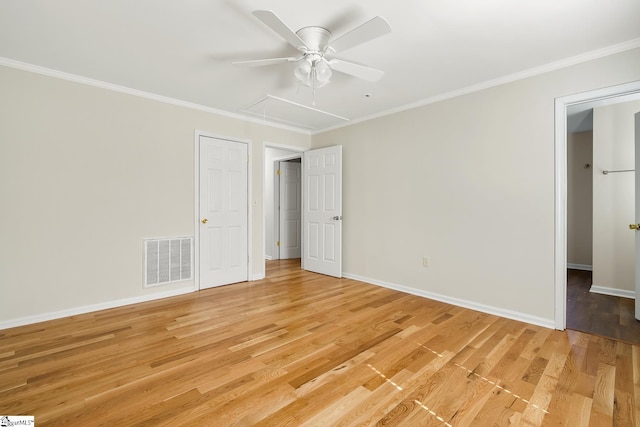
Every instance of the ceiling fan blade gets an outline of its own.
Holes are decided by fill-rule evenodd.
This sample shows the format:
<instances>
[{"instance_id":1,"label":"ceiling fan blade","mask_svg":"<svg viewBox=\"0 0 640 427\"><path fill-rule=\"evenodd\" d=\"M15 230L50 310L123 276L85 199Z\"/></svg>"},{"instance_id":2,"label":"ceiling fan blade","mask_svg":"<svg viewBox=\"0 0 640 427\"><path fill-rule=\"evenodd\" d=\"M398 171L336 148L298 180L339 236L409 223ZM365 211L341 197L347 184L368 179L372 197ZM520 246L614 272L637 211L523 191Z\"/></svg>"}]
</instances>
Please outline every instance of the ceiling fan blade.
<instances>
[{"instance_id":1,"label":"ceiling fan blade","mask_svg":"<svg viewBox=\"0 0 640 427\"><path fill-rule=\"evenodd\" d=\"M391 32L391 28L388 22L384 18L377 16L355 28L349 32L333 40L329 43L331 48L336 52L341 52L363 43L364 43Z\"/></svg>"},{"instance_id":2,"label":"ceiling fan blade","mask_svg":"<svg viewBox=\"0 0 640 427\"><path fill-rule=\"evenodd\" d=\"M255 67L271 65L287 62L293 62L299 59L292 57L288 57L286 58L276 58L256 60L238 61L232 62L233 65L238 65L242 66Z\"/></svg>"},{"instance_id":3,"label":"ceiling fan blade","mask_svg":"<svg viewBox=\"0 0 640 427\"><path fill-rule=\"evenodd\" d=\"M358 78L372 82L378 81L384 75L383 71L351 62L338 59L330 59L329 63L332 69Z\"/></svg>"},{"instance_id":4,"label":"ceiling fan blade","mask_svg":"<svg viewBox=\"0 0 640 427\"><path fill-rule=\"evenodd\" d=\"M298 49L305 48L307 47L304 41L280 19L274 12L267 10L257 10L252 13L265 24L278 34L289 43Z\"/></svg>"}]
</instances>

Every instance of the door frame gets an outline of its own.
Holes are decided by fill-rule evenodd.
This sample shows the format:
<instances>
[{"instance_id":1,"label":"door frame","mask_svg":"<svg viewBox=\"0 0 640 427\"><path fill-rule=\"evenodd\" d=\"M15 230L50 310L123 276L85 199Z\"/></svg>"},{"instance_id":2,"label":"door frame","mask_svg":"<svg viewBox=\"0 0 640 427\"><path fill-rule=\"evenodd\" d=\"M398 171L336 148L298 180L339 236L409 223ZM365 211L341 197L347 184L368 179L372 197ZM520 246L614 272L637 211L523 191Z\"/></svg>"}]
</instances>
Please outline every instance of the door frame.
<instances>
[{"instance_id":1,"label":"door frame","mask_svg":"<svg viewBox=\"0 0 640 427\"><path fill-rule=\"evenodd\" d=\"M300 159L302 163L302 153L292 155L274 159L274 189L273 187L274 195L274 210L273 214L274 224L274 237L281 241L280 237L280 229L279 225L280 221L280 205L276 206L275 201L280 199L280 176L276 172L280 167L280 163L283 162L294 159ZM274 248L275 257L272 259L280 259L280 247L276 245ZM302 178L300 175L300 185L302 191Z\"/></svg>"},{"instance_id":2,"label":"door frame","mask_svg":"<svg viewBox=\"0 0 640 427\"><path fill-rule=\"evenodd\" d=\"M308 148L268 142L266 141L262 142L263 164L266 164L266 149L269 148L292 151L291 156L284 156L280 158L273 159L274 164L279 161L298 157L302 158L302 153L310 149ZM266 203L263 202L262 228L263 232L262 259L263 264L266 263L266 247L267 243L266 234ZM263 176L263 201L266 200L266 180ZM274 178L274 198L275 196L275 189L276 181ZM274 205L274 216L276 209ZM279 249L278 251L278 260L279 258ZM266 274L266 267L265 269L265 276ZM274 234L275 236L275 229Z\"/></svg>"},{"instance_id":3,"label":"door frame","mask_svg":"<svg viewBox=\"0 0 640 427\"><path fill-rule=\"evenodd\" d=\"M199 130L195 129L194 134L194 215L193 219L194 229L194 263L193 267L194 271L194 291L200 291L200 276L199 272L200 260L200 235L199 237L200 224L200 137L203 136L247 145L247 157L248 161L247 170L247 253L248 257L247 274L247 281L254 280L253 275L252 260L252 235L253 231L252 220L252 159L252 144L250 140L231 137L223 135Z\"/></svg>"},{"instance_id":4,"label":"door frame","mask_svg":"<svg viewBox=\"0 0 640 427\"><path fill-rule=\"evenodd\" d=\"M634 289L635 293L634 316L636 320L640 320L640 239L640 235L636 234L638 230L635 230L635 250ZM636 112L634 115L634 149L635 147L634 169L637 171L640 169L640 112ZM637 197L640 192L640 175L636 171L635 176L635 193L636 197L635 204L634 221L636 224L640 222L640 198Z\"/></svg>"},{"instance_id":5,"label":"door frame","mask_svg":"<svg viewBox=\"0 0 640 427\"><path fill-rule=\"evenodd\" d=\"M554 323L555 329L566 330L567 266L567 142L567 108L573 105L640 93L640 80L630 83L597 89L567 96L555 98L555 179L554 246L555 257L554 274L555 298L555 310Z\"/></svg>"}]
</instances>

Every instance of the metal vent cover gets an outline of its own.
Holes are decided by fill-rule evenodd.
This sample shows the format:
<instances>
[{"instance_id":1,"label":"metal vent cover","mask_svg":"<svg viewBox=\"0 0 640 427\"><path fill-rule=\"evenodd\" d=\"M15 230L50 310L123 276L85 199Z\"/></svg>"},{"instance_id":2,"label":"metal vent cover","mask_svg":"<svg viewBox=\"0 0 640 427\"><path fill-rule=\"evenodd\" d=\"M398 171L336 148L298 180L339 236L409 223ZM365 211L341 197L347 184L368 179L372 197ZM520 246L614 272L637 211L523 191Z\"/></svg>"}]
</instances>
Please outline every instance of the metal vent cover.
<instances>
[{"instance_id":1,"label":"metal vent cover","mask_svg":"<svg viewBox=\"0 0 640 427\"><path fill-rule=\"evenodd\" d=\"M144 267L145 271L144 286L147 287L160 285L192 279L192 259L193 237L175 237L173 238L166 238L144 239L145 259Z\"/></svg>"}]
</instances>

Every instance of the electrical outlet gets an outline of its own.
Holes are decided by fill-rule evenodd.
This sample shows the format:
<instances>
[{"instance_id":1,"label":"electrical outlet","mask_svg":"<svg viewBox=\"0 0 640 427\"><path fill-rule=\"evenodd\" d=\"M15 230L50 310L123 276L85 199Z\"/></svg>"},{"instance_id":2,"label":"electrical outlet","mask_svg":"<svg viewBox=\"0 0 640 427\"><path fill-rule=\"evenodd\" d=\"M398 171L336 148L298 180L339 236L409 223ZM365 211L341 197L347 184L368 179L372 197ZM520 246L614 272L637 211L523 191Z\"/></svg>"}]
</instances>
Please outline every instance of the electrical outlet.
<instances>
[{"instance_id":1,"label":"electrical outlet","mask_svg":"<svg viewBox=\"0 0 640 427\"><path fill-rule=\"evenodd\" d=\"M423 259L423 267L430 267L430 258L426 256L424 256Z\"/></svg>"}]
</instances>

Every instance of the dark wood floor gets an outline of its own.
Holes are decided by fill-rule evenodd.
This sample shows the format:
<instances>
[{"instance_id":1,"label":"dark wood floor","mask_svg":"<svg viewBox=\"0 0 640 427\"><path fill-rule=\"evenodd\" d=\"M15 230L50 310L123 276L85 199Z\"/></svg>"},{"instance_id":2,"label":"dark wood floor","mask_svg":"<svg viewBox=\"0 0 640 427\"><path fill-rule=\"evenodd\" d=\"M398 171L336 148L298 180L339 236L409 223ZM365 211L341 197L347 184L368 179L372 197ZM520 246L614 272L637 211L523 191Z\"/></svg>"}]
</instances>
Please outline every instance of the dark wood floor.
<instances>
[{"instance_id":1,"label":"dark wood floor","mask_svg":"<svg viewBox=\"0 0 640 427\"><path fill-rule=\"evenodd\" d=\"M592 281L592 272L584 271L569 269L567 275L567 328L640 345L640 322L634 318L634 299L610 296L590 292Z\"/></svg>"},{"instance_id":2,"label":"dark wood floor","mask_svg":"<svg viewBox=\"0 0 640 427\"><path fill-rule=\"evenodd\" d=\"M224 286L164 299L65 318L0 331L0 414L35 415L36 426L149 426L268 426L432 426L436 427L487 426L640 426L640 347L572 330L558 331L482 313L348 279L337 279L300 270L297 261L269 261L266 280Z\"/></svg>"}]
</instances>

